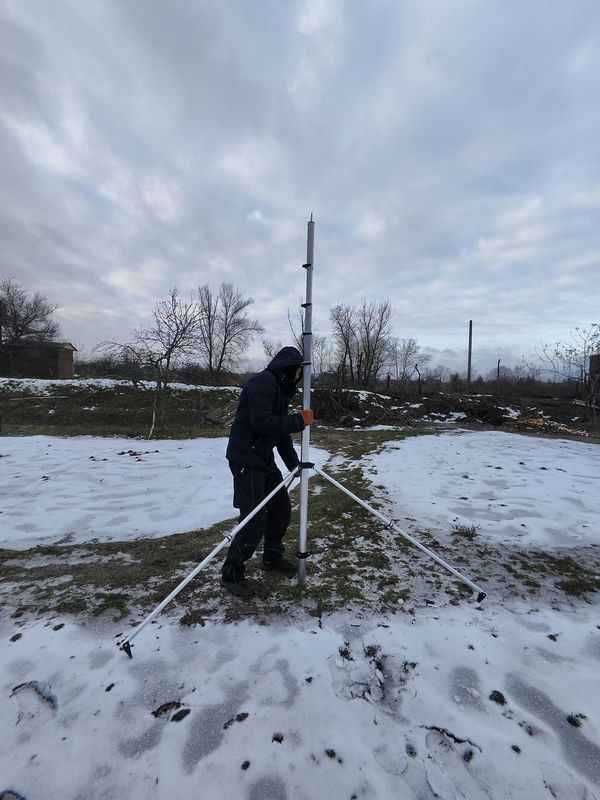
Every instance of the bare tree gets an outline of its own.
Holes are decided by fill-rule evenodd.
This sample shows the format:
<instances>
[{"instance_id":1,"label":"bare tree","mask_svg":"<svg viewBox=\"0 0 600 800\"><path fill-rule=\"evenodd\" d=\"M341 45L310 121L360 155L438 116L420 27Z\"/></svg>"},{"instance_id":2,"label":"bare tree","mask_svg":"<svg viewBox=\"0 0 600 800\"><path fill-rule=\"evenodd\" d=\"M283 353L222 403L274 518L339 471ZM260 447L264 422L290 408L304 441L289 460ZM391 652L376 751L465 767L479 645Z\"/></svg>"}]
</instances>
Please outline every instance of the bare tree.
<instances>
[{"instance_id":1,"label":"bare tree","mask_svg":"<svg viewBox=\"0 0 600 800\"><path fill-rule=\"evenodd\" d=\"M312 341L312 351L313 375L318 376L332 369L332 351L329 337L314 334ZM285 345L279 340L275 340L264 338L262 341L263 349L267 358L272 359ZM293 345L302 352L302 345L298 346L298 342L294 337Z\"/></svg>"},{"instance_id":2,"label":"bare tree","mask_svg":"<svg viewBox=\"0 0 600 800\"><path fill-rule=\"evenodd\" d=\"M154 434L163 431L166 423L166 397L173 370L186 358L196 351L202 316L199 305L193 301L186 302L179 297L176 289L172 289L167 299L158 301L153 309L153 324L149 328L136 331L133 342L126 344L108 343L103 347L111 354L136 367L136 371L143 370L150 371L154 378L154 391L152 419L148 439L152 438Z\"/></svg>"},{"instance_id":3,"label":"bare tree","mask_svg":"<svg viewBox=\"0 0 600 800\"><path fill-rule=\"evenodd\" d=\"M575 379L585 383L589 366L589 359L592 354L600 350L600 323L595 323L586 328L575 328L570 339L565 342L558 342L548 345L544 345L538 355L541 361L547 364L550 372L561 379Z\"/></svg>"},{"instance_id":4,"label":"bare tree","mask_svg":"<svg viewBox=\"0 0 600 800\"><path fill-rule=\"evenodd\" d=\"M439 364L432 368L427 367L424 371L423 378L427 381L434 381L440 383L449 381L451 376L451 372L449 368L444 365ZM420 369L420 365L416 365L416 369Z\"/></svg>"},{"instance_id":5,"label":"bare tree","mask_svg":"<svg viewBox=\"0 0 600 800\"><path fill-rule=\"evenodd\" d=\"M303 352L304 346L303 340L304 322L304 316L302 308L298 308L296 315L293 315L289 307L287 312L289 328L292 336L293 344L300 352Z\"/></svg>"},{"instance_id":6,"label":"bare tree","mask_svg":"<svg viewBox=\"0 0 600 800\"><path fill-rule=\"evenodd\" d=\"M398 382L404 383L408 381L414 371L416 360L416 356L418 349L416 340L412 338L406 339L393 338L390 343L389 356L389 363L394 379Z\"/></svg>"},{"instance_id":7,"label":"bare tree","mask_svg":"<svg viewBox=\"0 0 600 800\"><path fill-rule=\"evenodd\" d=\"M521 360L513 369L516 380L521 381L536 381L540 380L541 372L542 371L538 363L524 357L522 357Z\"/></svg>"},{"instance_id":8,"label":"bare tree","mask_svg":"<svg viewBox=\"0 0 600 800\"><path fill-rule=\"evenodd\" d=\"M358 311L357 317L358 361L358 381L360 385L367 386L375 383L384 365L389 346L391 331L391 316L392 310L390 302L386 301L376 304L363 301Z\"/></svg>"},{"instance_id":9,"label":"bare tree","mask_svg":"<svg viewBox=\"0 0 600 800\"><path fill-rule=\"evenodd\" d=\"M401 339L395 338L391 340L389 350L389 363L394 375L395 380L400 383L407 383L414 374L417 363L421 371L431 360L431 355L422 352L416 338L405 338Z\"/></svg>"},{"instance_id":10,"label":"bare tree","mask_svg":"<svg viewBox=\"0 0 600 800\"><path fill-rule=\"evenodd\" d=\"M593 425L597 423L597 410L599 388L597 376L589 375L590 363L590 357L594 354L600 352L600 323L594 323L586 328L575 328L569 340L544 346L538 356L544 363L548 364L548 371L556 377L566 380L577 380L580 394L588 409Z\"/></svg>"},{"instance_id":11,"label":"bare tree","mask_svg":"<svg viewBox=\"0 0 600 800\"><path fill-rule=\"evenodd\" d=\"M317 376L332 368L332 350L329 336L313 334L312 339L312 357L313 375ZM303 353L304 345L303 341L304 319L303 311L299 308L295 316L288 308L288 323L292 339L292 345ZM271 359L284 345L280 342L266 338L262 341L264 352Z\"/></svg>"},{"instance_id":12,"label":"bare tree","mask_svg":"<svg viewBox=\"0 0 600 800\"><path fill-rule=\"evenodd\" d=\"M390 302L370 303L363 301L359 307L339 305L331 309L331 319L337 352L338 374L342 383L346 382L349 373L350 382L355 385L368 386L375 382L384 366L389 350L391 330L391 315L392 311Z\"/></svg>"},{"instance_id":13,"label":"bare tree","mask_svg":"<svg viewBox=\"0 0 600 800\"><path fill-rule=\"evenodd\" d=\"M224 368L230 368L236 364L240 356L247 348L254 335L263 333L263 328L257 320L250 319L246 313L249 306L254 302L252 298L244 298L240 291L231 284L221 284L219 295L221 304L220 313L218 317L218 336L219 348L215 373L219 375Z\"/></svg>"},{"instance_id":14,"label":"bare tree","mask_svg":"<svg viewBox=\"0 0 600 800\"><path fill-rule=\"evenodd\" d=\"M323 335L313 335L312 347L313 373L316 377L324 373L332 371L333 367L333 351L331 343L331 337Z\"/></svg>"},{"instance_id":15,"label":"bare tree","mask_svg":"<svg viewBox=\"0 0 600 800\"><path fill-rule=\"evenodd\" d=\"M331 309L330 316L333 328L333 334L336 345L338 379L344 385L349 378L351 383L355 384L355 357L357 348L356 343L356 313L354 307L339 304Z\"/></svg>"},{"instance_id":16,"label":"bare tree","mask_svg":"<svg viewBox=\"0 0 600 800\"><path fill-rule=\"evenodd\" d=\"M204 363L210 374L214 374L214 369L218 345L217 340L217 321L219 310L219 299L208 285L204 285L198 289L198 300L200 311L200 318L198 330L198 348Z\"/></svg>"},{"instance_id":17,"label":"bare tree","mask_svg":"<svg viewBox=\"0 0 600 800\"><path fill-rule=\"evenodd\" d=\"M276 341L271 339L265 338L262 341L263 349L265 354L268 359L273 359L277 352L282 349L284 345L280 340Z\"/></svg>"},{"instance_id":18,"label":"bare tree","mask_svg":"<svg viewBox=\"0 0 600 800\"><path fill-rule=\"evenodd\" d=\"M50 340L55 339L59 332L59 327L57 322L51 319L52 315L56 310L57 306L50 304L45 296L38 292L30 295L14 280L8 279L0 282L0 343L13 344L25 340Z\"/></svg>"},{"instance_id":19,"label":"bare tree","mask_svg":"<svg viewBox=\"0 0 600 800\"><path fill-rule=\"evenodd\" d=\"M254 335L262 333L263 329L257 320L251 319L246 311L254 301L250 298L245 298L240 291L231 284L222 283L216 295L208 285L200 287L198 291L198 300L200 320L197 342L199 351L210 376L217 377L226 369L234 367Z\"/></svg>"}]
</instances>

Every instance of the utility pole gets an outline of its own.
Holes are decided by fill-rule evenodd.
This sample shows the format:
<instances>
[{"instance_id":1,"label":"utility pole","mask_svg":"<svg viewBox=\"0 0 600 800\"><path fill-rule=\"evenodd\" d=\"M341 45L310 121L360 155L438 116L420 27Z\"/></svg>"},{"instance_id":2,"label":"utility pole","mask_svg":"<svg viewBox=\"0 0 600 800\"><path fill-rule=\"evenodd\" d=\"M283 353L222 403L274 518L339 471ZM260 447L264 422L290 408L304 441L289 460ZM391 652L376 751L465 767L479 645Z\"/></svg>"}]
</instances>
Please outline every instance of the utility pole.
<instances>
[{"instance_id":1,"label":"utility pole","mask_svg":"<svg viewBox=\"0 0 600 800\"><path fill-rule=\"evenodd\" d=\"M471 378L472 356L472 319L469 322L469 330L468 353L468 360L467 381L468 387L470 390L471 382Z\"/></svg>"},{"instance_id":2,"label":"utility pole","mask_svg":"<svg viewBox=\"0 0 600 800\"><path fill-rule=\"evenodd\" d=\"M501 359L498 359L497 366L497 382L501 381L500 380L500 369Z\"/></svg>"},{"instance_id":3,"label":"utility pole","mask_svg":"<svg viewBox=\"0 0 600 800\"><path fill-rule=\"evenodd\" d=\"M311 215L307 229L307 255L304 267L306 271L306 298L302 306L304 310L303 351L303 410L311 409L312 353L312 287L314 244L314 230L315 224ZM309 457L310 441L310 426L306 426L302 433L301 448L300 521L298 543L298 584L303 586L305 582L306 570L308 523L308 488L310 465Z\"/></svg>"}]
</instances>

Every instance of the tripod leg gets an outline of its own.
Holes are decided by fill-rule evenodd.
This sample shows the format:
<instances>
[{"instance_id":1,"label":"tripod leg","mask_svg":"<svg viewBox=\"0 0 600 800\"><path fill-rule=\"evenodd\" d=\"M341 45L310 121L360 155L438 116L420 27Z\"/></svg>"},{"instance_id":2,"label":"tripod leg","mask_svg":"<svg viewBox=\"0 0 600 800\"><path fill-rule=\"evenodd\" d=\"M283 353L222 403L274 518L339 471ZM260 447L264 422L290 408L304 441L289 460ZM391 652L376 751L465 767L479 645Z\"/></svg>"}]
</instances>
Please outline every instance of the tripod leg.
<instances>
[{"instance_id":1,"label":"tripod leg","mask_svg":"<svg viewBox=\"0 0 600 800\"><path fill-rule=\"evenodd\" d=\"M282 487L286 487L291 484L297 473L297 468L284 478L240 523L210 552L208 556L195 567L178 585L143 621L129 636L117 643L118 647L124 651L131 659L131 643L144 627L154 619L193 579L223 548L230 544L235 535L261 510Z\"/></svg>"},{"instance_id":2,"label":"tripod leg","mask_svg":"<svg viewBox=\"0 0 600 800\"><path fill-rule=\"evenodd\" d=\"M387 518L378 511L362 500L337 481L323 472L317 467L315 467L315 472L348 496L380 520L385 523L386 527L393 529L417 548L435 561L445 569L474 591L478 593L477 601L480 602L486 597L486 593L476 584L457 570L412 536L403 530L392 520Z\"/></svg>"}]
</instances>

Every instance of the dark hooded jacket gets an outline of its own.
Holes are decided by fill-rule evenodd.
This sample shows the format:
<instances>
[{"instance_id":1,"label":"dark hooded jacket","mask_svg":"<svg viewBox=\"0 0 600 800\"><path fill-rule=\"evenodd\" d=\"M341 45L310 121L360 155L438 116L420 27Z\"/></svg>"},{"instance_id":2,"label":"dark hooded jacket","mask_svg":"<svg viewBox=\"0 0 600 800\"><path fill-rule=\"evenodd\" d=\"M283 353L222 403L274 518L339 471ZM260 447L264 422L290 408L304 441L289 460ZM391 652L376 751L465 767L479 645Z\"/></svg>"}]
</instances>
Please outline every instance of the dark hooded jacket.
<instances>
[{"instance_id":1,"label":"dark hooded jacket","mask_svg":"<svg viewBox=\"0 0 600 800\"><path fill-rule=\"evenodd\" d=\"M276 447L287 468L292 470L298 463L298 458L293 446L291 434L302 431L306 425L300 413L288 414L288 404L296 389L296 384L291 376L302 363L302 357L299 351L292 347L286 347L277 353L266 369L251 378L242 390L236 415L231 430L226 455L233 465L268 471L275 466L273 451Z\"/></svg>"}]
</instances>

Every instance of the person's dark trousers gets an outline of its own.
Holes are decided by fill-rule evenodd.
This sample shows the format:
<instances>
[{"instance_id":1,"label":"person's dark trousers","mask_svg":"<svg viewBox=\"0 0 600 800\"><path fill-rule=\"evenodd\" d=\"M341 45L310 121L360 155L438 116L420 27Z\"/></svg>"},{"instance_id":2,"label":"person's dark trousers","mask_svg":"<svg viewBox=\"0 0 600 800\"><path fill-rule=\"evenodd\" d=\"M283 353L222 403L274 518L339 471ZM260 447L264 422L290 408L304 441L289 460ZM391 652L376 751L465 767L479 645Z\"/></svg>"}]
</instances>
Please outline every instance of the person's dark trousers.
<instances>
[{"instance_id":1,"label":"person's dark trousers","mask_svg":"<svg viewBox=\"0 0 600 800\"><path fill-rule=\"evenodd\" d=\"M282 557L284 550L282 541L290 521L291 507L287 490L284 486L267 504L236 536L230 546L222 570L223 579L229 581L239 581L244 577L244 563L252 557L260 541L264 537L264 560L273 561ZM268 471L255 470L230 463L234 484L234 506L240 509L240 522L283 480L280 470L274 466Z\"/></svg>"}]
</instances>

